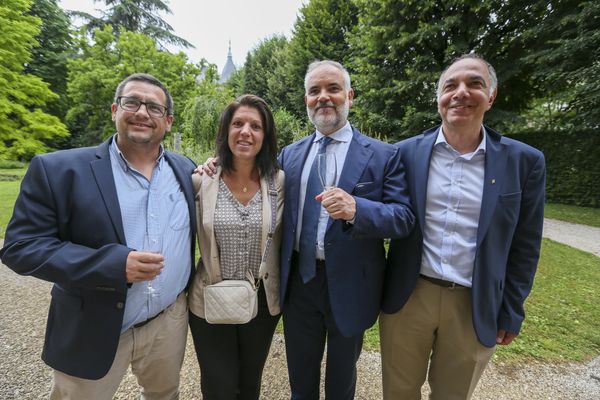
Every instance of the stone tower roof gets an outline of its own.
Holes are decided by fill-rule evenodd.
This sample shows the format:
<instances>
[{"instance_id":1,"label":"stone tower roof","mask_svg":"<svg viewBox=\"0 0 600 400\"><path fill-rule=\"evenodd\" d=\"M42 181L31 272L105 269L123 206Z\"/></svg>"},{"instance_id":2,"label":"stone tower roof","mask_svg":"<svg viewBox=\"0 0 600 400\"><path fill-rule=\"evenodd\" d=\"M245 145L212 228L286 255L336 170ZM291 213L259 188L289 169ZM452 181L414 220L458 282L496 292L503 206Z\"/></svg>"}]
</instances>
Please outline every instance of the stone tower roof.
<instances>
[{"instance_id":1,"label":"stone tower roof","mask_svg":"<svg viewBox=\"0 0 600 400\"><path fill-rule=\"evenodd\" d=\"M220 78L219 82L222 83L226 82L231 76L232 74L236 72L236 68L234 64L232 59L231 46L231 41L229 41L229 47L227 60L222 72Z\"/></svg>"}]
</instances>

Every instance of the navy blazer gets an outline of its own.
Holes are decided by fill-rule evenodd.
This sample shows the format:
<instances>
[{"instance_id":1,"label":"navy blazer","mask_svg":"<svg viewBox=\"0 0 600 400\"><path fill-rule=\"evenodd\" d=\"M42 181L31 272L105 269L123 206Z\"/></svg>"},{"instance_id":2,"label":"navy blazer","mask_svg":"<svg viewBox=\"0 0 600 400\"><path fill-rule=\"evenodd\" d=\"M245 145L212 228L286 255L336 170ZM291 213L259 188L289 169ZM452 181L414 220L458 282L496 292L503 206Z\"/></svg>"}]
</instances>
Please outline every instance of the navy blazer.
<instances>
[{"instance_id":1,"label":"navy blazer","mask_svg":"<svg viewBox=\"0 0 600 400\"><path fill-rule=\"evenodd\" d=\"M484 346L491 347L496 344L497 330L502 329L515 333L519 332L524 316L523 304L531 289L539 257L542 233L545 190L545 161L542 153L528 145L505 137L486 127L487 134L483 193L478 228L472 283L472 315L474 328L479 340ZM439 126L414 137L401 141L397 145L404 158L411 200L417 220L415 228L408 237L391 242L388 257L382 310L386 313L395 313L405 304L414 289L420 273L423 238L422 228L425 222L426 193L430 160Z\"/></svg>"},{"instance_id":2,"label":"navy blazer","mask_svg":"<svg viewBox=\"0 0 600 400\"><path fill-rule=\"evenodd\" d=\"M48 318L42 359L51 367L70 375L87 379L99 379L108 372L115 356L120 335L128 286L125 272L126 258L131 250L126 245L119 204L109 156L111 138L99 146L61 151L34 157L22 182L21 191L15 204L13 215L6 231L4 247L0 252L3 263L19 274L34 276L54 283ZM194 265L195 212L191 176L195 165L190 159L167 151L164 158L173 169L187 200L190 218L192 243L190 256Z\"/></svg>"},{"instance_id":3,"label":"navy blazer","mask_svg":"<svg viewBox=\"0 0 600 400\"><path fill-rule=\"evenodd\" d=\"M325 254L327 278L331 311L338 328L344 336L353 336L361 333L375 322L380 308L385 261L385 252L382 238L407 236L415 222L410 206L403 165L398 152L394 146L365 136L353 127L353 136L337 186L356 197L356 216L354 225L350 225L341 220L328 220L325 236ZM302 170L314 138L314 133L286 147L280 152L279 161L285 173L285 196L281 258L281 298L285 313L285 299L289 278L297 228L300 185Z\"/></svg>"}]
</instances>

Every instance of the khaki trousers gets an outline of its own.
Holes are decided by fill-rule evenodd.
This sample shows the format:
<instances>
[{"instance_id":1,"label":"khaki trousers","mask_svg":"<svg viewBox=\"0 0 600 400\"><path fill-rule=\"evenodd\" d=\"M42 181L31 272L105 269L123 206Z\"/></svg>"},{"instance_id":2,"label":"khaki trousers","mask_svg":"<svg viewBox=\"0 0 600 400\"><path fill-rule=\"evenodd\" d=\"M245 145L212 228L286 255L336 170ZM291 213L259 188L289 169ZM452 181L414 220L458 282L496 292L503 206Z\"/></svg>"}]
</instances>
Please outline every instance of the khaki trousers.
<instances>
[{"instance_id":1,"label":"khaki trousers","mask_svg":"<svg viewBox=\"0 0 600 400\"><path fill-rule=\"evenodd\" d=\"M384 399L402 400L421 399L421 389L429 369L428 379L431 390L430 400L459 400L470 399L481 376L495 349L485 347L478 342L472 323L471 300L471 289L462 287L450 288L441 287L423 279L419 279L415 289L408 301L400 311L394 314L381 313L379 320L383 377L383 387Z\"/></svg>"},{"instance_id":2,"label":"khaki trousers","mask_svg":"<svg viewBox=\"0 0 600 400\"><path fill-rule=\"evenodd\" d=\"M117 351L112 365L107 375L98 380L90 380L74 377L54 369L53 384L50 396L50 400L79 400L83 399L98 400L111 400L118 388L129 366L141 387L141 400L152 400L178 399L180 374L186 345L188 317L186 296L183 292L172 305L156 318L145 325L138 328L131 328L121 334Z\"/></svg>"}]
</instances>

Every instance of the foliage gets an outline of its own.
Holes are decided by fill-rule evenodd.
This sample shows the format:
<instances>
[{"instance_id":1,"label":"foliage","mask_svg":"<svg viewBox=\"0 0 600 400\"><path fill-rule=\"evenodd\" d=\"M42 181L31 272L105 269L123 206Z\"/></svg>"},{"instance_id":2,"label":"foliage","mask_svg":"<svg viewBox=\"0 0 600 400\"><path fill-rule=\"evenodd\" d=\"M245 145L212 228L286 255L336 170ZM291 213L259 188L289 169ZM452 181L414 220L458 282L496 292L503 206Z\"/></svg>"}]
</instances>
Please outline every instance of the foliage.
<instances>
[{"instance_id":1,"label":"foliage","mask_svg":"<svg viewBox=\"0 0 600 400\"><path fill-rule=\"evenodd\" d=\"M548 32L554 33L544 44L543 48L528 55L527 60L535 66L533 77L540 87L540 92L545 93L538 106L547 112L532 121L542 129L563 130L574 128L579 129L600 129L600 29L600 3L596 1L563 1L550 3L547 12L550 16L532 27L531 35L546 37Z\"/></svg>"},{"instance_id":2,"label":"foliage","mask_svg":"<svg viewBox=\"0 0 600 400\"><path fill-rule=\"evenodd\" d=\"M174 44L188 48L194 46L184 39L172 33L174 29L165 20L160 17L159 13L163 12L168 14L172 13L167 2L159 0L94 0L94 2L103 2L109 7L108 10L102 12L102 17L98 18L83 12L73 11L70 13L88 21L84 28L89 34L96 29L111 25L114 35L118 38L122 30L141 33L154 39L163 48L165 44Z\"/></svg>"},{"instance_id":3,"label":"foliage","mask_svg":"<svg viewBox=\"0 0 600 400\"><path fill-rule=\"evenodd\" d=\"M304 101L304 77L308 63L320 59L330 59L345 64L350 55L349 47L346 40L346 36L356 23L358 11L353 2L344 0L313 0L301 7L298 19L294 26L294 34L289 44L282 53L275 56L275 71L269 79L269 91L268 98L274 101L275 106L284 108L299 118L306 118L306 113Z\"/></svg>"},{"instance_id":4,"label":"foliage","mask_svg":"<svg viewBox=\"0 0 600 400\"><path fill-rule=\"evenodd\" d=\"M288 43L286 37L279 35L274 35L258 44L252 51L247 54L246 60L243 69L244 73L243 80L243 93L247 93L256 95L264 99L268 104L273 105L278 103L279 99L272 96L274 94L269 89L269 83L274 77L274 67L279 63L282 52L286 47Z\"/></svg>"},{"instance_id":5,"label":"foliage","mask_svg":"<svg viewBox=\"0 0 600 400\"><path fill-rule=\"evenodd\" d=\"M26 14L31 4L28 0L4 0L0 6L0 157L13 160L26 160L38 153L49 151L49 143L68 135L66 128L59 119L42 111L47 102L58 98L41 78L24 72L24 66L31 58L31 50L37 43L35 39L39 32L40 19Z\"/></svg>"},{"instance_id":6,"label":"foliage","mask_svg":"<svg viewBox=\"0 0 600 400\"><path fill-rule=\"evenodd\" d=\"M545 154L547 171L546 199L550 202L593 207L600 207L600 163L600 135L595 131L572 131L570 132L544 132L513 134L509 136L539 149Z\"/></svg>"},{"instance_id":7,"label":"foliage","mask_svg":"<svg viewBox=\"0 0 600 400\"><path fill-rule=\"evenodd\" d=\"M25 66L25 72L39 77L50 84L50 89L59 96L47 103L44 110L64 121L68 106L66 93L67 75L67 60L74 56L74 51L69 18L59 6L57 0L33 0L31 8L28 14L40 18L42 22L39 33L35 38L40 44L32 49L30 61Z\"/></svg>"},{"instance_id":8,"label":"foliage","mask_svg":"<svg viewBox=\"0 0 600 400\"><path fill-rule=\"evenodd\" d=\"M187 149L184 153L196 159L200 155L214 154L216 134L218 130L220 114L227 104L234 100L234 95L232 90L220 85L217 85L218 77L216 66L212 65L206 68L204 79L200 84L198 92L198 96L189 99L185 107L182 118L183 122L182 127L184 147ZM188 152L192 152L191 156Z\"/></svg>"},{"instance_id":9,"label":"foliage","mask_svg":"<svg viewBox=\"0 0 600 400\"><path fill-rule=\"evenodd\" d=\"M586 225L600 228L600 208L583 207L561 204L551 203L545 205L545 217L573 223Z\"/></svg>"},{"instance_id":10,"label":"foliage","mask_svg":"<svg viewBox=\"0 0 600 400\"><path fill-rule=\"evenodd\" d=\"M88 43L87 38L80 37L81 56L69 62L68 93L72 106L67 115L67 119L73 138L71 145L75 147L97 144L115 132L114 124L111 119L110 110L116 88L121 81L130 74L140 72L149 73L163 82L169 90L175 102L175 120L172 128L174 132L180 131L182 122L177 118L177 106L182 107L188 99L194 96L197 91L196 78L200 73L200 67L189 63L187 57L182 51L176 54L158 50L154 40L142 34L123 31L117 40L113 34L111 28L107 26L102 30L95 30L92 44Z\"/></svg>"},{"instance_id":11,"label":"foliage","mask_svg":"<svg viewBox=\"0 0 600 400\"><path fill-rule=\"evenodd\" d=\"M244 86L245 74L245 68L241 67L232 73L232 74L227 81L223 83L224 87L231 91L234 95L234 97L238 97L246 93Z\"/></svg>"},{"instance_id":12,"label":"foliage","mask_svg":"<svg viewBox=\"0 0 600 400\"><path fill-rule=\"evenodd\" d=\"M280 150L285 146L303 137L312 131L312 128L306 127L302 120L298 119L292 114L284 109L276 109L273 113L276 129L277 127L277 135L278 149Z\"/></svg>"},{"instance_id":13,"label":"foliage","mask_svg":"<svg viewBox=\"0 0 600 400\"><path fill-rule=\"evenodd\" d=\"M3 170L8 170L21 169L26 167L25 163L19 161L11 160L0 159L0 171Z\"/></svg>"},{"instance_id":14,"label":"foliage","mask_svg":"<svg viewBox=\"0 0 600 400\"><path fill-rule=\"evenodd\" d=\"M549 18L547 2L524 2L520 0L489 0L478 2L459 0L434 0L425 2L418 0L356 0L360 10L357 28L350 37L353 53L353 67L356 71L357 88L361 96L357 98L356 112L362 129L388 135L413 135L437 122L435 88L441 71L457 56L474 51L488 60L496 69L499 81L498 96L493 108L486 116L487 123L499 129L524 123L518 116L541 91L530 78L533 66L525 61L525 56L534 52L547 40L555 36L552 29L532 36L530 29Z\"/></svg>"}]
</instances>

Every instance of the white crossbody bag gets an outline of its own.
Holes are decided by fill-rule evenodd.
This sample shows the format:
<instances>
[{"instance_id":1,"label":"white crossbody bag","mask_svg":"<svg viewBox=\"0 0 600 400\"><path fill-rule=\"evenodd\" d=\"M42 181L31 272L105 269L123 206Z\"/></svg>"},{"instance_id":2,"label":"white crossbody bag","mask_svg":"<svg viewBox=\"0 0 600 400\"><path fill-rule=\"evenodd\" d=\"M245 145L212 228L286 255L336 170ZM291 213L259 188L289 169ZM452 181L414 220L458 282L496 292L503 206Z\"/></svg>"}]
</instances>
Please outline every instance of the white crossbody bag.
<instances>
[{"instance_id":1,"label":"white crossbody bag","mask_svg":"<svg viewBox=\"0 0 600 400\"><path fill-rule=\"evenodd\" d=\"M204 291L205 319L208 323L215 324L244 324L256 317L258 309L258 292L261 276L257 282L251 271L247 269L246 274L246 279L240 280L224 280L217 283L205 286ZM268 185L271 207L271 224L266 243L259 271L263 271L276 226L277 210L277 191L276 191L273 177L268 179Z\"/></svg>"}]
</instances>

